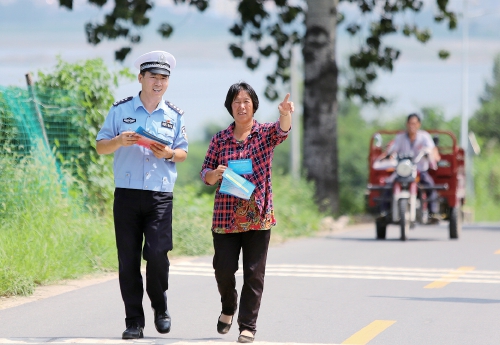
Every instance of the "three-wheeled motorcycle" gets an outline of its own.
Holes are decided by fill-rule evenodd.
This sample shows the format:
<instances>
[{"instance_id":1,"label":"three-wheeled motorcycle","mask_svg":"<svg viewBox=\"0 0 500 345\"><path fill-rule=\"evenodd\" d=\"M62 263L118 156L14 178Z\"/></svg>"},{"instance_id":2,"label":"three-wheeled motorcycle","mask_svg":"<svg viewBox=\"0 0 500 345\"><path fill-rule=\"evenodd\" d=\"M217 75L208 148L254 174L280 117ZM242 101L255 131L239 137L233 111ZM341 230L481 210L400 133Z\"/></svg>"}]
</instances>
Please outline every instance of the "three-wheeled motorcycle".
<instances>
[{"instance_id":1,"label":"three-wheeled motorcycle","mask_svg":"<svg viewBox=\"0 0 500 345\"><path fill-rule=\"evenodd\" d=\"M367 191L367 210L376 215L376 239L386 239L387 225L396 223L400 228L400 239L404 241L408 238L409 230L415 228L417 224L424 225L431 224L429 216L429 203L437 201L439 206L439 218L445 221L449 221L449 239L456 239L460 236L462 224L462 207L464 203L465 191L465 159L464 150L458 146L456 137L451 131L435 130L428 130L432 137L439 151L441 158L436 167L428 170L435 183L432 187L421 184L417 164L422 159L427 159L429 152L423 151L414 156L400 155L393 157L382 157L399 131L380 130L372 135L368 159L369 173ZM432 189L437 190L437 200L429 199Z\"/></svg>"}]
</instances>

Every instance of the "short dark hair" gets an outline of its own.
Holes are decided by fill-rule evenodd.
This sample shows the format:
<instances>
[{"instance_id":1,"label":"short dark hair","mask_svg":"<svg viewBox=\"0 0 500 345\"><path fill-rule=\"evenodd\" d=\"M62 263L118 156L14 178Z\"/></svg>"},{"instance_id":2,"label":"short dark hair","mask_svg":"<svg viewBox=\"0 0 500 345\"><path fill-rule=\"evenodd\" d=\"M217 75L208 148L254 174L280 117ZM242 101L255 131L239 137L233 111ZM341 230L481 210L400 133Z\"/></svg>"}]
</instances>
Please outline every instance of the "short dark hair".
<instances>
[{"instance_id":1,"label":"short dark hair","mask_svg":"<svg viewBox=\"0 0 500 345\"><path fill-rule=\"evenodd\" d=\"M248 83L244 82L239 82L230 86L230 87L227 93L226 99L224 105L233 118L232 109L232 103L233 101L240 91L244 91L248 92L253 104L254 113L258 110L259 102L258 97L255 91Z\"/></svg>"},{"instance_id":2,"label":"short dark hair","mask_svg":"<svg viewBox=\"0 0 500 345\"><path fill-rule=\"evenodd\" d=\"M407 120L407 124L411 119L412 118L414 117L419 121L417 122L421 123L421 119L419 115L415 113L412 113L408 115Z\"/></svg>"}]
</instances>

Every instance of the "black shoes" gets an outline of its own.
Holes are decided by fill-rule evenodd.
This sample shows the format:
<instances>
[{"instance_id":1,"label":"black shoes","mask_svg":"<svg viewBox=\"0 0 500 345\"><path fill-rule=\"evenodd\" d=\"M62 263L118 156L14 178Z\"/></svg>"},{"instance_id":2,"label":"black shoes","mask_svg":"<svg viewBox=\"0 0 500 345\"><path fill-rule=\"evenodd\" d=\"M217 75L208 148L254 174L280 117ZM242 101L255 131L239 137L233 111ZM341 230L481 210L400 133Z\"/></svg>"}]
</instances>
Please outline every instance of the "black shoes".
<instances>
[{"instance_id":1,"label":"black shoes","mask_svg":"<svg viewBox=\"0 0 500 345\"><path fill-rule=\"evenodd\" d=\"M137 324L133 324L133 325L128 326L126 330L124 331L122 335L122 339L136 339L143 338L143 327L142 327Z\"/></svg>"},{"instance_id":2,"label":"black shoes","mask_svg":"<svg viewBox=\"0 0 500 345\"><path fill-rule=\"evenodd\" d=\"M164 333L169 333L171 326L171 319L169 314L168 311L160 312L155 311L154 314L154 321L156 329L159 333L166 334Z\"/></svg>"},{"instance_id":3,"label":"black shoes","mask_svg":"<svg viewBox=\"0 0 500 345\"><path fill-rule=\"evenodd\" d=\"M223 334L224 334L228 333L231 327L234 317L234 315L231 316L231 320L230 323L226 323L221 321L220 319L223 314L221 313L219 317L217 325L217 329L218 333ZM254 339L254 333L247 330L245 330L241 332L237 340L240 343L253 343ZM245 334L242 333L245 332Z\"/></svg>"},{"instance_id":4,"label":"black shoes","mask_svg":"<svg viewBox=\"0 0 500 345\"><path fill-rule=\"evenodd\" d=\"M157 331L162 334L169 333L171 326L171 319L168 311L160 313L155 311L154 314L154 320L155 326ZM144 337L143 332L143 327L136 323L129 325L122 335L122 339L139 339Z\"/></svg>"},{"instance_id":5,"label":"black shoes","mask_svg":"<svg viewBox=\"0 0 500 345\"><path fill-rule=\"evenodd\" d=\"M234 315L231 318L231 323L225 323L221 321L220 322L220 317L219 317L217 325L217 330L219 334L227 334L229 331L231 327ZM222 314L221 315L222 317Z\"/></svg>"}]
</instances>

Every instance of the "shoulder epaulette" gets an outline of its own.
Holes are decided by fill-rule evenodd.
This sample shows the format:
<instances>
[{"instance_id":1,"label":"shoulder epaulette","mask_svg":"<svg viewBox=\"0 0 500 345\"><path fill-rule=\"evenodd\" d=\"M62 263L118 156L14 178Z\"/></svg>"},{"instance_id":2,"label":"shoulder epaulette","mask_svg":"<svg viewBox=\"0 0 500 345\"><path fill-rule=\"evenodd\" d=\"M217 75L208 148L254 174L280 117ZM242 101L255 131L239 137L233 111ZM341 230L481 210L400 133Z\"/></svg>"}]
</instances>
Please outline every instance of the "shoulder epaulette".
<instances>
[{"instance_id":1,"label":"shoulder epaulette","mask_svg":"<svg viewBox=\"0 0 500 345\"><path fill-rule=\"evenodd\" d=\"M133 96L128 96L130 97L127 97L121 100L117 101L113 103L113 106L116 106L127 102L133 99Z\"/></svg>"},{"instance_id":2,"label":"shoulder epaulette","mask_svg":"<svg viewBox=\"0 0 500 345\"><path fill-rule=\"evenodd\" d=\"M181 115L185 114L183 113L185 112L170 102L169 101L165 101L166 105L168 106L175 111Z\"/></svg>"}]
</instances>

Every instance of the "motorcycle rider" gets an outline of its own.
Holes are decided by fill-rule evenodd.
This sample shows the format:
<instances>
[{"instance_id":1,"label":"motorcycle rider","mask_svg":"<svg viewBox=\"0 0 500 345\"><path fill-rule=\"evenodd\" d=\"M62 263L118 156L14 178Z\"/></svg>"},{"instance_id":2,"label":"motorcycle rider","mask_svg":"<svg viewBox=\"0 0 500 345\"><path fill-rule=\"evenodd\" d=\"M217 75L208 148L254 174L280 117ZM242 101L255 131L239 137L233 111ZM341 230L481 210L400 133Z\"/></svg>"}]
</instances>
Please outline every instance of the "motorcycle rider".
<instances>
[{"instance_id":1,"label":"motorcycle rider","mask_svg":"<svg viewBox=\"0 0 500 345\"><path fill-rule=\"evenodd\" d=\"M387 157L393 154L401 154L405 155L412 154L414 158L423 150L428 153L428 159L422 159L417 165L417 169L420 173L420 183L424 185L431 186L435 185L434 181L428 171L430 166L435 169L437 163L441 158L437 148L430 134L426 131L420 130L421 124L420 115L413 113L407 116L406 131L397 135L385 154L383 156ZM432 190L426 194L430 200L430 223L438 223L440 219L438 213L439 212L438 195L436 190ZM389 205L386 203L382 203L382 217L386 214ZM395 173L386 179L386 183L392 183L395 177Z\"/></svg>"}]
</instances>

